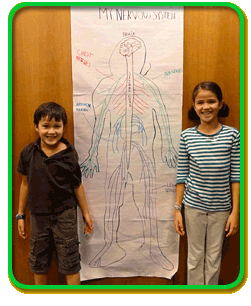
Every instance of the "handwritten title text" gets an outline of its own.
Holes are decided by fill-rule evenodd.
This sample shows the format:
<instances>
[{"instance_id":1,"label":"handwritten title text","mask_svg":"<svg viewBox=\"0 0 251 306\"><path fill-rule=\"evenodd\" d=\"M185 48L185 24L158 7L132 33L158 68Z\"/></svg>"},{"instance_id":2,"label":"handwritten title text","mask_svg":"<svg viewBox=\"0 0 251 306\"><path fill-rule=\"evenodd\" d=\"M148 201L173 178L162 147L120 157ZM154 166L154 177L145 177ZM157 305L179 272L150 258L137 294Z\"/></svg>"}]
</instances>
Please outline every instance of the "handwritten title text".
<instances>
[{"instance_id":1,"label":"handwritten title text","mask_svg":"<svg viewBox=\"0 0 251 306\"><path fill-rule=\"evenodd\" d=\"M176 19L176 17L175 12L163 11L135 11L127 9L109 8L99 8L99 19L110 20L122 21L125 20L169 20Z\"/></svg>"}]
</instances>

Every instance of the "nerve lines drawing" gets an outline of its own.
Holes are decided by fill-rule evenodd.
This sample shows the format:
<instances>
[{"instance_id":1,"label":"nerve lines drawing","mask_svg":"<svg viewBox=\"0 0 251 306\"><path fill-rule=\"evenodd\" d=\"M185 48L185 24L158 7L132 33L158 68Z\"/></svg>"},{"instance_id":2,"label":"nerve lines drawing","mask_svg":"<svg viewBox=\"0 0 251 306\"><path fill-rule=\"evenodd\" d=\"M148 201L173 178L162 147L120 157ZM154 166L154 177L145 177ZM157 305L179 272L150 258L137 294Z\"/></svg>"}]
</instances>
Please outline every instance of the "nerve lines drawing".
<instances>
[{"instance_id":1,"label":"nerve lines drawing","mask_svg":"<svg viewBox=\"0 0 251 306\"><path fill-rule=\"evenodd\" d=\"M140 252L156 264L167 270L172 270L174 266L164 255L159 247L156 208L156 178L155 151L160 154L163 162L170 168L175 168L177 164L177 154L172 143L169 121L166 109L157 86L142 73L146 59L146 48L143 40L135 36L122 39L115 48L110 58L109 63L111 74L99 82L92 95L92 100L95 118L91 146L88 152L88 158L80 164L83 176L93 178L94 172L105 171L99 168L98 158L99 152L99 145L101 138L106 140L107 145L106 152L101 152L106 155L106 170L105 193L106 205L104 217L104 245L88 265L93 268L103 268L120 261L126 256L126 252L120 245L118 239L118 232L120 224L120 209L123 204L125 192L129 183L132 188L132 197L142 222L143 242L140 248ZM155 148L156 137L160 137L160 150Z\"/></svg>"}]
</instances>

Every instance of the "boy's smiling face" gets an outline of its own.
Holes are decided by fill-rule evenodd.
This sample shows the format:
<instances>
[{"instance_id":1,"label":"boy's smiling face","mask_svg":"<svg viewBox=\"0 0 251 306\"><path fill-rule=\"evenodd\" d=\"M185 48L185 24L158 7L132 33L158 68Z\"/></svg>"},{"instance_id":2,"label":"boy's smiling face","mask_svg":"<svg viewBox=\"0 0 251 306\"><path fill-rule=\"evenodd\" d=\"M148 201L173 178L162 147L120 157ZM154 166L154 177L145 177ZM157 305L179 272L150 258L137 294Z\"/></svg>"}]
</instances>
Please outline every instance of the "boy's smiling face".
<instances>
[{"instance_id":1,"label":"boy's smiling face","mask_svg":"<svg viewBox=\"0 0 251 306\"><path fill-rule=\"evenodd\" d=\"M38 124L38 127L36 124L35 127L36 131L38 132L41 139L41 146L43 146L49 149L55 148L58 144L60 140L63 135L64 129L63 120L57 121L53 118L49 121L48 116L42 117Z\"/></svg>"}]
</instances>

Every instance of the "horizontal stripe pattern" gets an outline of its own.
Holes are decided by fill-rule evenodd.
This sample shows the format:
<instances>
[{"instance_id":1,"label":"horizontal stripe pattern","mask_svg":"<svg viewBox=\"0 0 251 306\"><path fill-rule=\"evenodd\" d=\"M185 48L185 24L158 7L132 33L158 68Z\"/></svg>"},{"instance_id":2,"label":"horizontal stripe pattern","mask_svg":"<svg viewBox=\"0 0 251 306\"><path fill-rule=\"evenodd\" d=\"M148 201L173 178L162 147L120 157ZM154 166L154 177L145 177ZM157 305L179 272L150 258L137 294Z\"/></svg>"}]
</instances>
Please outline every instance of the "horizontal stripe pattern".
<instances>
[{"instance_id":1,"label":"horizontal stripe pattern","mask_svg":"<svg viewBox=\"0 0 251 306\"><path fill-rule=\"evenodd\" d=\"M206 135L198 131L197 127L189 128L182 132L180 138L178 167L176 184L185 183L186 187L183 202L186 205L208 211L223 211L231 209L231 197L230 182L240 182L240 134L238 130L223 124L221 129L218 133L211 135Z\"/></svg>"}]
</instances>

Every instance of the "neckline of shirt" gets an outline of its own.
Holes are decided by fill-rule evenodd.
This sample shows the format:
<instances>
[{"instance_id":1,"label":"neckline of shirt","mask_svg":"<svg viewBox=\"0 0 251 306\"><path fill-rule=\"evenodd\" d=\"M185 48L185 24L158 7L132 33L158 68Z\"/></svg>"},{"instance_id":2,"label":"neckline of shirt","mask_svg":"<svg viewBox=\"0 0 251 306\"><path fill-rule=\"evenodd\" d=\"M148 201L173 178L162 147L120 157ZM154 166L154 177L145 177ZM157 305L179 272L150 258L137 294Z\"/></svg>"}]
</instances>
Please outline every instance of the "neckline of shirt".
<instances>
[{"instance_id":1,"label":"neckline of shirt","mask_svg":"<svg viewBox=\"0 0 251 306\"><path fill-rule=\"evenodd\" d=\"M204 136L209 137L213 137L217 135L222 131L224 126L223 125L222 123L221 125L221 129L217 132L213 134L209 134L203 133L198 130L198 126L195 126L195 130L198 131L196 132Z\"/></svg>"},{"instance_id":2,"label":"neckline of shirt","mask_svg":"<svg viewBox=\"0 0 251 306\"><path fill-rule=\"evenodd\" d=\"M47 156L43 150L41 148L41 138L39 137L35 142L36 147L44 154L47 159L53 158L53 157L63 153L67 150L69 149L70 145L70 144L67 139L66 139L63 137L61 137L60 141L64 143L67 147L64 149L50 156Z\"/></svg>"}]
</instances>

